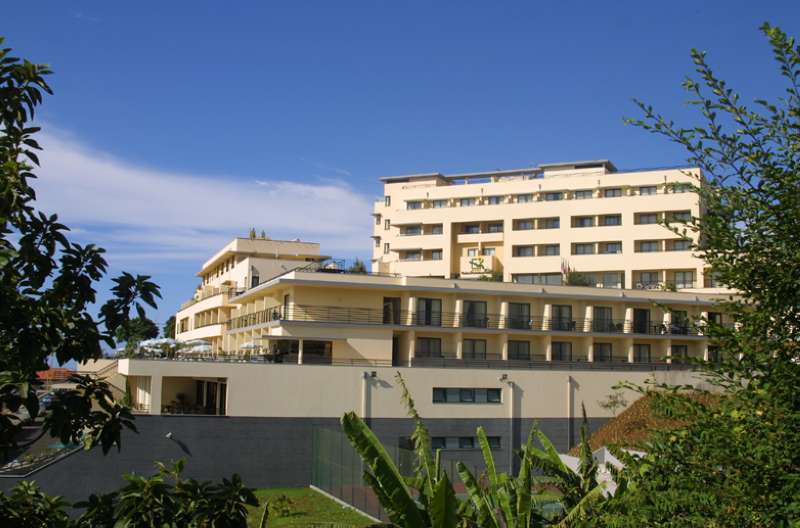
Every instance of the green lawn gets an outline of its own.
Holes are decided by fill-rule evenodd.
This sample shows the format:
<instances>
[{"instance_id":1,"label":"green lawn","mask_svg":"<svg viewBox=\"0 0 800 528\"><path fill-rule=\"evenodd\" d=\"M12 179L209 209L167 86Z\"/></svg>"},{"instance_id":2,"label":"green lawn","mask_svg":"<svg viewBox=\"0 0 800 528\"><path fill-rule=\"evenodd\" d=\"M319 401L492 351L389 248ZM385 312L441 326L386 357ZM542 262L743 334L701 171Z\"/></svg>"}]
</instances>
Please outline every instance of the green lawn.
<instances>
[{"instance_id":1,"label":"green lawn","mask_svg":"<svg viewBox=\"0 0 800 528\"><path fill-rule=\"evenodd\" d=\"M250 528L257 527L260 521L265 499L276 505L282 504L285 508L284 515L270 515L268 524L269 528L295 526L304 526L315 523L337 523L344 526L365 527L371 525L372 521L353 510L342 506L325 496L309 488L271 488L255 490L255 493L261 504L260 508L251 508L248 524ZM278 498L282 496L286 497L289 501Z\"/></svg>"}]
</instances>

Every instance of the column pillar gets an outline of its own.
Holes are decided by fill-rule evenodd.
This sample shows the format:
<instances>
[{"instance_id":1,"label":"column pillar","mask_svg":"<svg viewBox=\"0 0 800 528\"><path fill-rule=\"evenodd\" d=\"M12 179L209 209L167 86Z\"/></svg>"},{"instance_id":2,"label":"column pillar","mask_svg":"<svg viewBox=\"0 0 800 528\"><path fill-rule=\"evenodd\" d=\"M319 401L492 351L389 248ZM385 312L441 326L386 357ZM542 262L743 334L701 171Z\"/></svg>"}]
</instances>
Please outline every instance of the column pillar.
<instances>
[{"instance_id":1,"label":"column pillar","mask_svg":"<svg viewBox=\"0 0 800 528\"><path fill-rule=\"evenodd\" d=\"M703 357L703 361L708 362L710 358L709 357L709 346L707 341L706 341L701 344L702 348Z\"/></svg>"},{"instance_id":2,"label":"column pillar","mask_svg":"<svg viewBox=\"0 0 800 528\"><path fill-rule=\"evenodd\" d=\"M548 335L544 336L545 342L545 358L547 362L551 362L552 360L552 336Z\"/></svg>"},{"instance_id":3,"label":"column pillar","mask_svg":"<svg viewBox=\"0 0 800 528\"><path fill-rule=\"evenodd\" d=\"M415 357L416 337L415 331L411 330L406 334L408 339L407 346L408 366L411 367Z\"/></svg>"},{"instance_id":4,"label":"column pillar","mask_svg":"<svg viewBox=\"0 0 800 528\"><path fill-rule=\"evenodd\" d=\"M667 339L663 341L663 345L665 348L664 352L665 352L666 361L667 365L672 363L671 344L671 339Z\"/></svg>"},{"instance_id":5,"label":"column pillar","mask_svg":"<svg viewBox=\"0 0 800 528\"><path fill-rule=\"evenodd\" d=\"M303 362L304 341L305 340L301 339L300 339L298 345L298 359L297 364L302 366Z\"/></svg>"},{"instance_id":6,"label":"column pillar","mask_svg":"<svg viewBox=\"0 0 800 528\"><path fill-rule=\"evenodd\" d=\"M703 310L700 315L701 319L702 320L698 321L700 328L700 332L698 332L702 335L706 335L706 327L708 323L709 312L707 310Z\"/></svg>"},{"instance_id":7,"label":"column pillar","mask_svg":"<svg viewBox=\"0 0 800 528\"><path fill-rule=\"evenodd\" d=\"M594 362L594 339L592 338L588 338L589 343L587 349L587 361L590 362Z\"/></svg>"},{"instance_id":8,"label":"column pillar","mask_svg":"<svg viewBox=\"0 0 800 528\"><path fill-rule=\"evenodd\" d=\"M583 331L586 332L592 332L593 316L593 306L588 304L585 308L584 314Z\"/></svg>"},{"instance_id":9,"label":"column pillar","mask_svg":"<svg viewBox=\"0 0 800 528\"><path fill-rule=\"evenodd\" d=\"M461 319L463 312L463 299L455 299L455 313L453 327L461 327Z\"/></svg>"},{"instance_id":10,"label":"column pillar","mask_svg":"<svg viewBox=\"0 0 800 528\"><path fill-rule=\"evenodd\" d=\"M456 359L463 359L463 332L458 332L454 334L456 341Z\"/></svg>"},{"instance_id":11,"label":"column pillar","mask_svg":"<svg viewBox=\"0 0 800 528\"><path fill-rule=\"evenodd\" d=\"M162 399L162 390L163 380L161 375L152 375L150 378L150 409L149 414L154 415L161 415Z\"/></svg>"},{"instance_id":12,"label":"column pillar","mask_svg":"<svg viewBox=\"0 0 800 528\"><path fill-rule=\"evenodd\" d=\"M501 357L503 361L508 360L508 334L504 333L500 335L500 339Z\"/></svg>"},{"instance_id":13,"label":"column pillar","mask_svg":"<svg viewBox=\"0 0 800 528\"><path fill-rule=\"evenodd\" d=\"M414 326L416 321L415 320L417 308L417 298L414 296L410 296L408 299L408 311L406 320L405 324L410 326Z\"/></svg>"},{"instance_id":14,"label":"column pillar","mask_svg":"<svg viewBox=\"0 0 800 528\"><path fill-rule=\"evenodd\" d=\"M500 315L499 328L504 329L508 327L507 321L509 312L509 301L501 301L500 306Z\"/></svg>"},{"instance_id":15,"label":"column pillar","mask_svg":"<svg viewBox=\"0 0 800 528\"><path fill-rule=\"evenodd\" d=\"M626 333L633 333L633 328L634 308L629 306L625 308L625 316L623 324L623 331Z\"/></svg>"},{"instance_id":16,"label":"column pillar","mask_svg":"<svg viewBox=\"0 0 800 528\"><path fill-rule=\"evenodd\" d=\"M627 352L627 360L630 364L634 362L634 340L631 338L624 340L624 344L626 348Z\"/></svg>"},{"instance_id":17,"label":"column pillar","mask_svg":"<svg viewBox=\"0 0 800 528\"><path fill-rule=\"evenodd\" d=\"M543 309L543 315L542 330L551 330L552 328L551 324L552 310L552 303L545 303Z\"/></svg>"},{"instance_id":18,"label":"column pillar","mask_svg":"<svg viewBox=\"0 0 800 528\"><path fill-rule=\"evenodd\" d=\"M666 309L663 314L662 322L667 334L670 334L671 332L672 314L670 310Z\"/></svg>"}]
</instances>

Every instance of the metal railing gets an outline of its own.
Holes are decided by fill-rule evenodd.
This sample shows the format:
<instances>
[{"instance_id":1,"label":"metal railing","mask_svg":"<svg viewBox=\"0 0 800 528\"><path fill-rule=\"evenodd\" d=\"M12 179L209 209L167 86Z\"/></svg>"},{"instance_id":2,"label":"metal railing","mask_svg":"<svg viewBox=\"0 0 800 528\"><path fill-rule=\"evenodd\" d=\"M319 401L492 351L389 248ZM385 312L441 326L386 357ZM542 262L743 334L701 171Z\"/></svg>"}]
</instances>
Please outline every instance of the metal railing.
<instances>
[{"instance_id":1,"label":"metal railing","mask_svg":"<svg viewBox=\"0 0 800 528\"><path fill-rule=\"evenodd\" d=\"M444 368L479 368L502 369L527 369L531 370L542 369L559 370L563 369L574 370L628 370L632 371L669 370L684 370L689 369L693 366L687 362L675 362L671 364L664 361L651 361L644 363L631 363L621 356L613 356L609 359L602 361L595 359L592 363L585 359L557 360L548 361L540 356L535 357L530 360L474 359L469 358L459 359L448 355L440 357L416 357L411 360L411 367Z\"/></svg>"},{"instance_id":2,"label":"metal railing","mask_svg":"<svg viewBox=\"0 0 800 528\"><path fill-rule=\"evenodd\" d=\"M593 333L702 336L701 328L690 322L670 323L635 322L621 319L586 319L507 316L496 314L464 314L453 312L410 311L351 307L299 305L295 304L285 308L280 306L240 316L228 321L229 329L237 329L275 321L288 321L345 324L413 326L452 328L472 328L498 330L524 330L544 332Z\"/></svg>"}]
</instances>

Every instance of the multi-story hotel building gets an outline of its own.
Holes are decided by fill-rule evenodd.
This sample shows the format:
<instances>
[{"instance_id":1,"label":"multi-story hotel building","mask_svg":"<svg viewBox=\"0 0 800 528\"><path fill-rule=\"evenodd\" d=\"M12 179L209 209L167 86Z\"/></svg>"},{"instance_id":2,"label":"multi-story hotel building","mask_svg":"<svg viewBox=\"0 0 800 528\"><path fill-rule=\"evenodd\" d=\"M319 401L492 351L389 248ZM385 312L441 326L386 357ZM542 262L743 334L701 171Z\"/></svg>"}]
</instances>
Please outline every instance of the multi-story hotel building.
<instances>
[{"instance_id":1,"label":"multi-story hotel building","mask_svg":"<svg viewBox=\"0 0 800 528\"><path fill-rule=\"evenodd\" d=\"M692 186L700 184L700 169L682 168L618 172L609 160L539 165L539 167L514 170L448 175L433 173L383 178L385 196L374 205L372 271L414 276L477 278L481 276L494 276L508 282L561 285L566 266L582 275L583 283L608 288L700 290L716 286L701 260L689 250L696 233L676 234L662 226L664 221L680 223L704 213Z\"/></svg>"}]
</instances>

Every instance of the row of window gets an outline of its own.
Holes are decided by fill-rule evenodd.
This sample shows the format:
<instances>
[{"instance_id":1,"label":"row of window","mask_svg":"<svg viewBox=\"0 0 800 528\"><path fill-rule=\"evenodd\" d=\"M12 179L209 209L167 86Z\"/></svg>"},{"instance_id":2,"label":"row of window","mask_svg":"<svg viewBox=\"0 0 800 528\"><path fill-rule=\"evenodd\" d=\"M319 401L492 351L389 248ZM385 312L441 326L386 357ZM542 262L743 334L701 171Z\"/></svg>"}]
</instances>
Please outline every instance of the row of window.
<instances>
[{"instance_id":1,"label":"row of window","mask_svg":"<svg viewBox=\"0 0 800 528\"><path fill-rule=\"evenodd\" d=\"M692 240L684 239L667 239L665 240L639 240L635 241L635 252L650 252L673 251L686 251L691 250Z\"/></svg>"},{"instance_id":2,"label":"row of window","mask_svg":"<svg viewBox=\"0 0 800 528\"><path fill-rule=\"evenodd\" d=\"M687 239L669 239L665 240L641 240L635 241L634 252L690 251L692 243ZM622 241L602 242L572 243L571 248L571 255L612 254L622 253ZM512 245L512 257L556 256L560 256L560 244L540 244L538 245ZM400 260L407 261L416 261L427 260L438 261L443 259L443 249L435 249L424 253L418 249L401 252ZM467 248L466 255L474 258L480 254L484 256L494 256L497 248L491 247L486 247L481 250L477 248ZM376 248L380 243L380 239L376 239ZM385 246L387 254L389 249L388 242Z\"/></svg>"},{"instance_id":3,"label":"row of window","mask_svg":"<svg viewBox=\"0 0 800 528\"><path fill-rule=\"evenodd\" d=\"M421 260L440 261L443 257L443 251L440 249L425 251L415 250L403 251L400 256L400 261L423 261Z\"/></svg>"},{"instance_id":4,"label":"row of window","mask_svg":"<svg viewBox=\"0 0 800 528\"><path fill-rule=\"evenodd\" d=\"M695 287L695 271L672 271L672 280L662 281L662 271L641 271L636 273L633 284L638 288L644 288L661 286L667 283L679 289ZM512 282L524 284L551 285L564 285L564 275L559 272L550 272L548 273L525 273L512 275ZM624 272L604 272L600 281L600 274L594 273L580 273L585 281L587 286L597 284L607 287L613 287L622 288L624 281Z\"/></svg>"},{"instance_id":5,"label":"row of window","mask_svg":"<svg viewBox=\"0 0 800 528\"><path fill-rule=\"evenodd\" d=\"M497 404L501 403L502 388L441 388L435 387L433 390L433 403L457 403L480 404ZM428 356L432 358L437 356Z\"/></svg>"},{"instance_id":6,"label":"row of window","mask_svg":"<svg viewBox=\"0 0 800 528\"><path fill-rule=\"evenodd\" d=\"M468 436L451 437L435 436L431 436L431 446L433 450L476 449L479 445L476 437ZM494 450L501 449L501 437L497 436L487 436L487 440L490 448Z\"/></svg>"},{"instance_id":7,"label":"row of window","mask_svg":"<svg viewBox=\"0 0 800 528\"><path fill-rule=\"evenodd\" d=\"M498 205L506 203L529 203L534 201L537 195L540 201L558 201L566 199L591 199L597 197L607 198L622 197L624 194L622 186L595 190L591 189L585 189L570 191L553 191L537 193L526 193L510 195L494 195L482 197L468 197L448 199L420 200L406 200L406 209L411 210L422 209L427 201L431 208L443 208L450 207L456 204L460 207L466 207L480 205ZM631 195L654 195L658 193L657 185L644 185L632 190ZM666 190L675 193L691 192L693 188L691 184L685 183L671 184ZM391 196L385 196L384 202L386 206L391 206Z\"/></svg>"}]
</instances>

